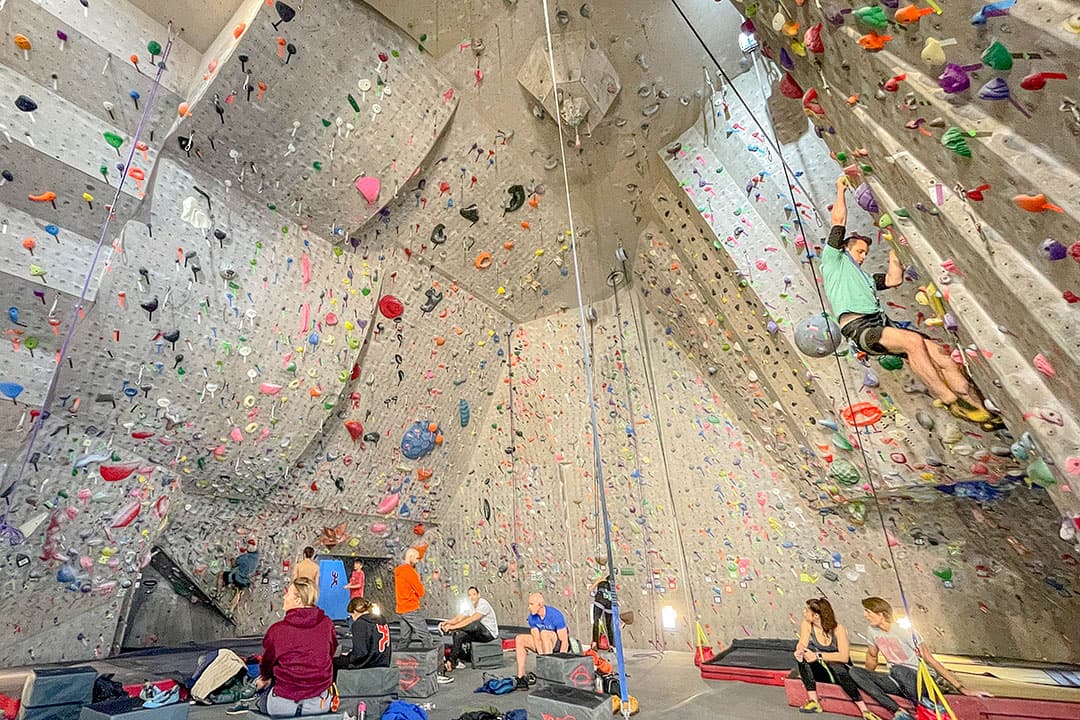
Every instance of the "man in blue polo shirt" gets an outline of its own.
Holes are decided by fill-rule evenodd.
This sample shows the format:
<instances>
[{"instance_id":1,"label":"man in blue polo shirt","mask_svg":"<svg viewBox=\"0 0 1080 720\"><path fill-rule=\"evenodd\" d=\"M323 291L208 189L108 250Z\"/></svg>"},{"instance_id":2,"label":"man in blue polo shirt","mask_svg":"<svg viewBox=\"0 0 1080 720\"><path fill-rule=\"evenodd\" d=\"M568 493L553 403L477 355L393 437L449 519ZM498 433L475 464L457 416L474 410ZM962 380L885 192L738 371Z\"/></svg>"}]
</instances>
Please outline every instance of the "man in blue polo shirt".
<instances>
[{"instance_id":1,"label":"man in blue polo shirt","mask_svg":"<svg viewBox=\"0 0 1080 720\"><path fill-rule=\"evenodd\" d=\"M538 654L548 654L569 651L568 627L564 616L557 608L546 606L543 594L535 591L528 598L529 613L528 622L530 634L517 635L515 642L515 651L517 663L517 689L528 690L529 686L525 676L526 654L530 650Z\"/></svg>"}]
</instances>

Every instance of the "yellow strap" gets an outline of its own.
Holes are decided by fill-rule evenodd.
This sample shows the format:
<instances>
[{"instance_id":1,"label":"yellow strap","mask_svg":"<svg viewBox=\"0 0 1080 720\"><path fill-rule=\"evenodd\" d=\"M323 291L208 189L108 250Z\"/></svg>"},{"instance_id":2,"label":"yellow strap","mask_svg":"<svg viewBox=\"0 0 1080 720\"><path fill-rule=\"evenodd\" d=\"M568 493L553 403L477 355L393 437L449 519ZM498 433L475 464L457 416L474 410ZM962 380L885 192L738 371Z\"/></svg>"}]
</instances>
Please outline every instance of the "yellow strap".
<instances>
[{"instance_id":1,"label":"yellow strap","mask_svg":"<svg viewBox=\"0 0 1080 720\"><path fill-rule=\"evenodd\" d=\"M696 621L696 641L697 647L707 646L711 646L711 642L700 622Z\"/></svg>"},{"instance_id":2,"label":"yellow strap","mask_svg":"<svg viewBox=\"0 0 1080 720\"><path fill-rule=\"evenodd\" d=\"M918 690L918 698L922 699L922 686L925 684L927 695L931 701L935 704L935 715L937 720L941 720L942 716L937 707L939 705L945 709L946 713L951 720L957 720L957 717L946 699L944 694L934 679L926 662L920 658L917 680Z\"/></svg>"}]
</instances>

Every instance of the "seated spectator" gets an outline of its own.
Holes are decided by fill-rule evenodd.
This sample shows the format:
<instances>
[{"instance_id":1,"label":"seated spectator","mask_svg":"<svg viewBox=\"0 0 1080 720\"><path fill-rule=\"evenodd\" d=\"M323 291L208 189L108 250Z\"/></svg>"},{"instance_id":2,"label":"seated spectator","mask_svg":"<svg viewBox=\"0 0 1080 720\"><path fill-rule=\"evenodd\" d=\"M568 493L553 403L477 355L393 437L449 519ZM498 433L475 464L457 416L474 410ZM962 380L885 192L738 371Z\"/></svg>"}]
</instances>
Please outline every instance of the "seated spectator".
<instances>
[{"instance_id":1,"label":"seated spectator","mask_svg":"<svg viewBox=\"0 0 1080 720\"><path fill-rule=\"evenodd\" d=\"M846 628L837 622L831 605L824 597L807 600L800 629L800 635L794 654L801 679L807 691L809 700L799 711L806 713L821 713L822 709L816 691L816 682L834 683L840 686L856 705L865 720L880 720L866 705L859 693L859 689L850 675L849 641Z\"/></svg>"},{"instance_id":2,"label":"seated spectator","mask_svg":"<svg viewBox=\"0 0 1080 720\"><path fill-rule=\"evenodd\" d=\"M538 654L550 654L569 651L569 639L567 623L562 613L554 607L546 606L543 594L535 591L528 598L529 613L528 622L530 634L517 636L515 640L515 651L517 663L517 689L528 690L529 685L525 675L527 651L531 650Z\"/></svg>"},{"instance_id":3,"label":"seated spectator","mask_svg":"<svg viewBox=\"0 0 1080 720\"><path fill-rule=\"evenodd\" d=\"M284 599L285 618L270 626L263 640L263 651L256 688L262 692L258 700L259 711L273 717L291 717L329 713L331 700L330 687L333 682L333 658L337 650L336 632L332 621L321 609L315 606L318 596L317 587L309 578L297 578L286 589Z\"/></svg>"},{"instance_id":4,"label":"seated spectator","mask_svg":"<svg viewBox=\"0 0 1080 720\"><path fill-rule=\"evenodd\" d=\"M947 685L941 689L946 692L953 690L969 695L981 695L986 694L967 689L957 677L934 658L930 649L913 630L903 628L893 620L891 604L879 597L867 597L862 600L864 615L869 624L867 635L870 642L866 652L865 668L852 668L851 675L859 688L878 703L894 714L892 720L913 720L911 713L903 709L890 697L889 693L900 695L917 705L917 672L920 659L924 660L936 676L943 679ZM889 673L876 672L880 654L889 662Z\"/></svg>"},{"instance_id":5,"label":"seated spectator","mask_svg":"<svg viewBox=\"0 0 1080 720\"><path fill-rule=\"evenodd\" d=\"M439 628L443 633L452 632L452 651L445 665L446 672L466 667L461 661L464 644L474 642L487 643L499 637L499 630L494 611L489 602L480 596L477 586L472 586L466 591L474 612L467 614L460 614L449 620L440 623Z\"/></svg>"},{"instance_id":6,"label":"seated spectator","mask_svg":"<svg viewBox=\"0 0 1080 720\"><path fill-rule=\"evenodd\" d=\"M391 642L388 624L373 613L373 603L362 598L353 598L347 606L351 619L352 648L348 654L338 656L334 660L334 669L354 669L384 667L389 667L391 659Z\"/></svg>"},{"instance_id":7,"label":"seated spectator","mask_svg":"<svg viewBox=\"0 0 1080 720\"><path fill-rule=\"evenodd\" d=\"M244 547L241 547L237 557L233 560L230 569L219 574L217 580L217 589L219 598L225 587L232 587L235 591L230 607L230 612L235 612L240 600L242 592L250 587L253 576L258 566L260 559L257 543L254 538L250 538Z\"/></svg>"}]
</instances>

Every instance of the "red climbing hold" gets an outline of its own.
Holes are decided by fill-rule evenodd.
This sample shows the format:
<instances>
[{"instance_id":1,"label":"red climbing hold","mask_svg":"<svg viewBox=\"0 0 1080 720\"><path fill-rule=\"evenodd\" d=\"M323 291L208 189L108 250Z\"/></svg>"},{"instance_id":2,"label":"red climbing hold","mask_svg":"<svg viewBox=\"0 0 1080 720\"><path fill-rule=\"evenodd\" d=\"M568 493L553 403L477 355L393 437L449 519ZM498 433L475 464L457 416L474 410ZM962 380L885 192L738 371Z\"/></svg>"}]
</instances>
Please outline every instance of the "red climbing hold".
<instances>
[{"instance_id":1,"label":"red climbing hold","mask_svg":"<svg viewBox=\"0 0 1080 720\"><path fill-rule=\"evenodd\" d=\"M781 94L785 97L793 99L800 99L804 96L804 91L795 79L790 73L785 71L780 82L779 87Z\"/></svg>"},{"instance_id":2,"label":"red climbing hold","mask_svg":"<svg viewBox=\"0 0 1080 720\"><path fill-rule=\"evenodd\" d=\"M809 117L821 117L825 115L825 109L817 102L818 94L817 89L812 87L805 92L802 99L802 103L805 114Z\"/></svg>"},{"instance_id":3,"label":"red climbing hold","mask_svg":"<svg viewBox=\"0 0 1080 720\"><path fill-rule=\"evenodd\" d=\"M363 436L364 430L361 422L356 420L349 420L344 422L345 427L354 443L357 441Z\"/></svg>"},{"instance_id":4,"label":"red climbing hold","mask_svg":"<svg viewBox=\"0 0 1080 720\"><path fill-rule=\"evenodd\" d=\"M841 413L842 419L849 425L858 428L874 425L881 420L883 414L880 408L872 403L868 402L861 402L852 405L844 409Z\"/></svg>"},{"instance_id":5,"label":"red climbing hold","mask_svg":"<svg viewBox=\"0 0 1080 720\"><path fill-rule=\"evenodd\" d=\"M99 469L99 473L104 480L112 482L123 480L133 473L137 469L138 465L102 465Z\"/></svg>"},{"instance_id":6,"label":"red climbing hold","mask_svg":"<svg viewBox=\"0 0 1080 720\"><path fill-rule=\"evenodd\" d=\"M825 50L821 36L822 24L820 23L807 29L804 34L804 45L807 50L816 54L822 54Z\"/></svg>"},{"instance_id":7,"label":"red climbing hold","mask_svg":"<svg viewBox=\"0 0 1080 720\"><path fill-rule=\"evenodd\" d=\"M398 299L391 295L386 295L381 298L378 303L379 310L383 316L390 320L394 320L402 316L404 309L403 303Z\"/></svg>"}]
</instances>

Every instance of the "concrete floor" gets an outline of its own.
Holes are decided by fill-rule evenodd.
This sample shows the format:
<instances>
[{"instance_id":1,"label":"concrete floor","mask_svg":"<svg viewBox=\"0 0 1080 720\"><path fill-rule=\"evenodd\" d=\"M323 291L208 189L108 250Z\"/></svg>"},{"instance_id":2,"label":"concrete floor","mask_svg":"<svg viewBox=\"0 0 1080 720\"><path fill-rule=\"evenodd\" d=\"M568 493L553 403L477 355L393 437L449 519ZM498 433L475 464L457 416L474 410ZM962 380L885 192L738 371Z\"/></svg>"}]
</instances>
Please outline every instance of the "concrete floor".
<instances>
[{"instance_id":1,"label":"concrete floor","mask_svg":"<svg viewBox=\"0 0 1080 720\"><path fill-rule=\"evenodd\" d=\"M740 683L702 680L689 652L669 652L663 655L643 652L632 652L627 655L628 688L639 700L641 711L635 717L641 720L713 718L721 714L731 720L759 720L764 714L774 720L791 720L801 717L796 709L787 706L783 689ZM433 703L428 713L430 720L455 720L464 712L494 706L501 711L526 707L528 692L518 691L499 697L473 692L482 682L483 671L467 669L454 672L454 684L440 686L436 696L416 703ZM198 651L121 658L91 663L102 673L115 673L118 680L128 683L190 671ZM224 714L228 706L191 706L190 720L257 719L255 714L232 716ZM0 672L0 692L20 692L22 673L15 669ZM513 675L512 655L507 652L507 664L499 674ZM229 646L242 653L247 649L233 641Z\"/></svg>"}]
</instances>

